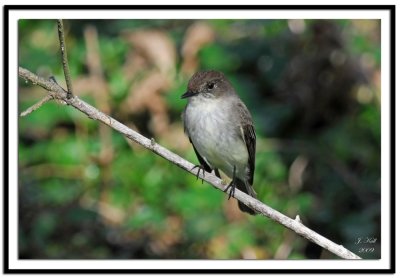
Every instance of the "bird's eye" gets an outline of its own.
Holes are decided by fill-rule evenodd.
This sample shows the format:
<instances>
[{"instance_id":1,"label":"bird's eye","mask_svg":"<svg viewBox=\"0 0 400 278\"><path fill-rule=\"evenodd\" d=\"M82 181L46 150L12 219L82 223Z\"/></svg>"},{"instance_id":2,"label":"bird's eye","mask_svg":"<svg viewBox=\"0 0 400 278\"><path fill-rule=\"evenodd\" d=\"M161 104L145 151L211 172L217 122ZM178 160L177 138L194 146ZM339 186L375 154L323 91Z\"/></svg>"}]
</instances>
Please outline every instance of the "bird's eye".
<instances>
[{"instance_id":1,"label":"bird's eye","mask_svg":"<svg viewBox=\"0 0 400 278\"><path fill-rule=\"evenodd\" d=\"M214 89L215 88L215 84L213 83L208 83L207 85L207 89L210 90Z\"/></svg>"}]
</instances>

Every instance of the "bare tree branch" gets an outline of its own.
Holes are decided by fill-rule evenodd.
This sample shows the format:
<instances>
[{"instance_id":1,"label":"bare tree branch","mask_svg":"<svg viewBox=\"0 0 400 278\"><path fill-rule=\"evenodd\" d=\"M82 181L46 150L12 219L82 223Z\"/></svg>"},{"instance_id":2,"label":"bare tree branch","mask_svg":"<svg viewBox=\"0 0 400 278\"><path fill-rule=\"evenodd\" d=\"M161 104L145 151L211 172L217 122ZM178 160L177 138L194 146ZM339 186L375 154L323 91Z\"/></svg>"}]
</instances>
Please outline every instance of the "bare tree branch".
<instances>
[{"instance_id":1,"label":"bare tree branch","mask_svg":"<svg viewBox=\"0 0 400 278\"><path fill-rule=\"evenodd\" d=\"M97 120L109 126L122 134L131 140L141 145L192 174L196 177L197 170L193 169L194 165L181 157L158 144L153 140L147 138L136 132L109 116L101 112L89 104L81 100L75 96L68 98L66 91L52 80L47 80L36 75L26 69L19 67L19 76L48 90L50 95L55 99L61 100L82 112L92 119ZM283 225L296 233L326 249L340 257L346 259L362 259L344 247L333 242L310 229L301 223L300 218L292 219L268 206L260 201L236 189L233 197L253 209L259 212L263 215ZM219 178L209 173L205 172L203 178L200 174L201 178L220 190L223 191L226 186Z\"/></svg>"},{"instance_id":2,"label":"bare tree branch","mask_svg":"<svg viewBox=\"0 0 400 278\"><path fill-rule=\"evenodd\" d=\"M68 99L72 97L73 93L72 89L72 85L70 73L68 63L67 52L65 42L64 32L63 23L61 19L59 19L58 21L57 19L58 28L58 32L62 57L62 61L64 74L67 86L67 95Z\"/></svg>"},{"instance_id":3,"label":"bare tree branch","mask_svg":"<svg viewBox=\"0 0 400 278\"><path fill-rule=\"evenodd\" d=\"M39 101L21 113L20 116L23 117L28 115L42 106L43 104L52 99L52 96L48 94L49 95L47 95Z\"/></svg>"}]
</instances>

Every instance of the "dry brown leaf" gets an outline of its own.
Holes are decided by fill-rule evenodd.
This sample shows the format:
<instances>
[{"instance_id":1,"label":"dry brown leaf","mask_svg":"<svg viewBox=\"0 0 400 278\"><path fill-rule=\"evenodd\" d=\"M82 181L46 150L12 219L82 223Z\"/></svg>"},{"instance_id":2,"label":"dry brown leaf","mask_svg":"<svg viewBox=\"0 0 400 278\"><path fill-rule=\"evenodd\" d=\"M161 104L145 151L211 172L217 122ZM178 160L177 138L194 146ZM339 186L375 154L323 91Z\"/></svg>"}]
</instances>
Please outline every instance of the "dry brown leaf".
<instances>
[{"instance_id":1,"label":"dry brown leaf","mask_svg":"<svg viewBox=\"0 0 400 278\"><path fill-rule=\"evenodd\" d=\"M150 112L151 119L150 128L156 135L161 135L168 130L169 120L167 106L164 99L161 94L163 92L169 87L169 82L163 74L156 72L151 72L142 80L136 84L134 83L128 96L121 106L122 113L140 113L147 110Z\"/></svg>"},{"instance_id":2,"label":"dry brown leaf","mask_svg":"<svg viewBox=\"0 0 400 278\"><path fill-rule=\"evenodd\" d=\"M130 114L138 114L147 111L150 113L150 120L148 128L157 136L161 136L167 132L169 125L168 108L161 94L167 91L175 78L176 52L175 44L166 33L159 30L141 30L132 32L125 32L124 37L133 45L133 49L128 55L123 70L127 80L133 81L128 96L121 106L120 112Z\"/></svg>"},{"instance_id":3,"label":"dry brown leaf","mask_svg":"<svg viewBox=\"0 0 400 278\"><path fill-rule=\"evenodd\" d=\"M153 65L157 67L160 72L166 76L173 77L175 73L176 57L176 51L174 43L166 33L158 30L141 30L129 33L126 33L125 36L129 42L133 44L135 52L137 52Z\"/></svg>"},{"instance_id":4,"label":"dry brown leaf","mask_svg":"<svg viewBox=\"0 0 400 278\"><path fill-rule=\"evenodd\" d=\"M215 35L214 31L211 26L204 22L198 21L189 27L185 35L184 43L182 47L182 54L183 58L182 73L188 76L192 75L196 71L198 67L198 60L197 55L200 49L205 45L215 40Z\"/></svg>"},{"instance_id":5,"label":"dry brown leaf","mask_svg":"<svg viewBox=\"0 0 400 278\"><path fill-rule=\"evenodd\" d=\"M131 51L127 54L125 63L122 68L122 72L125 79L126 80L130 81L134 80L137 75L142 71L148 67L148 66L147 62L145 58L134 51Z\"/></svg>"},{"instance_id":6,"label":"dry brown leaf","mask_svg":"<svg viewBox=\"0 0 400 278\"><path fill-rule=\"evenodd\" d=\"M222 201L224 202L223 207L225 215L229 222L238 222L243 220L246 219L246 214L242 213L238 207L237 200L233 198L230 198L232 199ZM228 180L228 178L224 178L224 180Z\"/></svg>"},{"instance_id":7,"label":"dry brown leaf","mask_svg":"<svg viewBox=\"0 0 400 278\"><path fill-rule=\"evenodd\" d=\"M169 126L168 130L169 131L164 134L160 143L160 144L168 146L173 150L179 150L180 153L189 149L191 149L191 145L189 140L188 138L184 133L181 120L177 122L173 123Z\"/></svg>"}]
</instances>

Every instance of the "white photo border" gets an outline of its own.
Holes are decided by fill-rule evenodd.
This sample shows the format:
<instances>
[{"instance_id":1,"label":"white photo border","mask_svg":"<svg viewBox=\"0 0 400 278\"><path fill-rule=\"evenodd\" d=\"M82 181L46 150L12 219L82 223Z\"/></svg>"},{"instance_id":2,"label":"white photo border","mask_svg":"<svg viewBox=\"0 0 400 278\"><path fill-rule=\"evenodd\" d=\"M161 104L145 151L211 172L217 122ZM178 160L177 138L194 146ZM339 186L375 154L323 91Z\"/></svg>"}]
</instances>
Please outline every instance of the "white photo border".
<instances>
[{"instance_id":1,"label":"white photo border","mask_svg":"<svg viewBox=\"0 0 400 278\"><path fill-rule=\"evenodd\" d=\"M321 273L326 272L349 273L390 273L394 268L393 239L394 235L390 233L394 227L394 154L392 149L394 145L394 83L394 33L395 23L393 6L360 6L235 6L204 6L199 10L192 6L142 6L139 10L138 6L112 6L99 8L99 6L6 6L4 12L4 57L9 62L4 64L5 99L5 113L4 117L8 142L5 137L4 153L8 151L8 161L4 161L4 175L5 179L4 190L4 271L8 273L21 273L25 272L38 273L115 273L119 272L142 273L208 273L261 273L278 272L287 273L294 272ZM54 19L54 18L77 19L212 19L239 19L243 18L266 19L293 19L297 18L316 19L381 19L381 100L382 106L381 113L381 194L382 206L381 237L382 251L380 260L292 260L288 261L244 260L22 260L18 259L18 208L17 204L18 184L18 145L18 112L17 108L18 76L18 23L18 19Z\"/></svg>"}]
</instances>

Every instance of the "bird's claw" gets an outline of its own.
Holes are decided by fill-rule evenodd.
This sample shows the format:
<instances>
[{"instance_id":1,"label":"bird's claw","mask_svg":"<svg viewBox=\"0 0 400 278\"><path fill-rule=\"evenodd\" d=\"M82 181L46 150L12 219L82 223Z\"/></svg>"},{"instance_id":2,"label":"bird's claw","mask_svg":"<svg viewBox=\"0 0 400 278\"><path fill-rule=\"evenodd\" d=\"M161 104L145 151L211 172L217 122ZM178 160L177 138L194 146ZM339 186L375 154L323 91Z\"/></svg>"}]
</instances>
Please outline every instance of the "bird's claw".
<instances>
[{"instance_id":1,"label":"bird's claw","mask_svg":"<svg viewBox=\"0 0 400 278\"><path fill-rule=\"evenodd\" d=\"M228 196L228 200L232 197L234 196L236 186L234 182L232 180L226 187L223 191L226 192L230 189Z\"/></svg>"},{"instance_id":2,"label":"bird's claw","mask_svg":"<svg viewBox=\"0 0 400 278\"><path fill-rule=\"evenodd\" d=\"M203 178L205 177L205 170L203 166L201 165L196 165L190 170L192 171L194 169L198 168L198 170L196 175L197 181L199 178L200 172L202 169L203 173ZM202 178L202 184L204 181Z\"/></svg>"},{"instance_id":3,"label":"bird's claw","mask_svg":"<svg viewBox=\"0 0 400 278\"><path fill-rule=\"evenodd\" d=\"M232 197L233 197L235 192L236 186L236 166L234 166L233 169L233 176L232 180L229 184L224 190L224 192L227 192L230 187L230 190L228 196L228 200Z\"/></svg>"}]
</instances>

